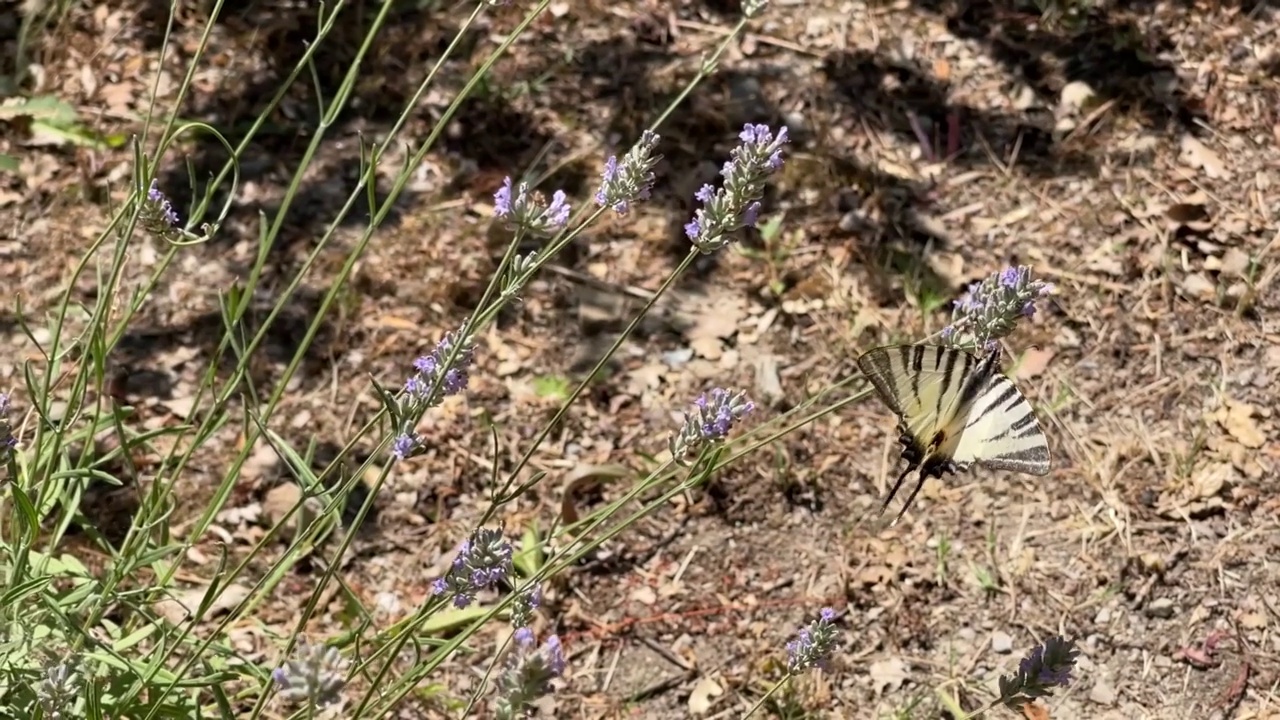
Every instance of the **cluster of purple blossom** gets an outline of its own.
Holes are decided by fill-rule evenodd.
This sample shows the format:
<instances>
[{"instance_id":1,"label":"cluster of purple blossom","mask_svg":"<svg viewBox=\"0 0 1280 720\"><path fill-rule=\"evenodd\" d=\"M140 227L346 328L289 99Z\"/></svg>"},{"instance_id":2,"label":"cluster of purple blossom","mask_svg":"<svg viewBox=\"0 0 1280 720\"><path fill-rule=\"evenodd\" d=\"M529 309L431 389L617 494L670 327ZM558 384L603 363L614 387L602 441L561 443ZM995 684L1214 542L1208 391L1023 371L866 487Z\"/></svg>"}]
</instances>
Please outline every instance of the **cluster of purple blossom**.
<instances>
[{"instance_id":1,"label":"cluster of purple blossom","mask_svg":"<svg viewBox=\"0 0 1280 720\"><path fill-rule=\"evenodd\" d=\"M143 204L140 221L145 229L159 236L170 237L175 235L180 219L169 198L159 189L158 180L153 179L149 187L146 200Z\"/></svg>"},{"instance_id":2,"label":"cluster of purple blossom","mask_svg":"<svg viewBox=\"0 0 1280 720\"><path fill-rule=\"evenodd\" d=\"M1032 279L1029 267L1019 266L1005 269L969 286L966 292L955 301L951 323L943 329L941 336L944 342L955 347L980 348L989 353L996 347L996 341L1012 332L1018 320L1032 316L1035 311L1035 301L1048 295L1054 290L1051 284Z\"/></svg>"},{"instance_id":3,"label":"cluster of purple blossom","mask_svg":"<svg viewBox=\"0 0 1280 720\"><path fill-rule=\"evenodd\" d=\"M17 439L14 435L12 426L9 416L11 409L11 403L10 396L5 393L0 393L0 465L6 464L12 456L18 444Z\"/></svg>"}]
</instances>

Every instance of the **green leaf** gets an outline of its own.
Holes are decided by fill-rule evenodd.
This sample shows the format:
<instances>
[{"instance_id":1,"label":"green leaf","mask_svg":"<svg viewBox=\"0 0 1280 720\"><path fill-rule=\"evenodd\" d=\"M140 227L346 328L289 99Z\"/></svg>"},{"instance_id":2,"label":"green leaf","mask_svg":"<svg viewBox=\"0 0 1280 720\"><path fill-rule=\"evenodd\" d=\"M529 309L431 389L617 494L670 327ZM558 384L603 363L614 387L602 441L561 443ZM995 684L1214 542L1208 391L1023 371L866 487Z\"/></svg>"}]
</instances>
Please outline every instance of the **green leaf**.
<instances>
[{"instance_id":1,"label":"green leaf","mask_svg":"<svg viewBox=\"0 0 1280 720\"><path fill-rule=\"evenodd\" d=\"M513 564L522 577L531 577L543 566L544 560L541 541L535 520L522 534L521 551L514 556Z\"/></svg>"},{"instance_id":2,"label":"green leaf","mask_svg":"<svg viewBox=\"0 0 1280 720\"><path fill-rule=\"evenodd\" d=\"M480 605L473 605L466 608L451 608L443 610L430 616L422 626L422 630L427 633L438 632L464 626L487 614L490 610Z\"/></svg>"},{"instance_id":3,"label":"green leaf","mask_svg":"<svg viewBox=\"0 0 1280 720\"><path fill-rule=\"evenodd\" d=\"M534 378L532 385L535 393L540 397L555 399L559 401L565 401L571 393L571 385L569 379L559 376L545 375Z\"/></svg>"}]
</instances>

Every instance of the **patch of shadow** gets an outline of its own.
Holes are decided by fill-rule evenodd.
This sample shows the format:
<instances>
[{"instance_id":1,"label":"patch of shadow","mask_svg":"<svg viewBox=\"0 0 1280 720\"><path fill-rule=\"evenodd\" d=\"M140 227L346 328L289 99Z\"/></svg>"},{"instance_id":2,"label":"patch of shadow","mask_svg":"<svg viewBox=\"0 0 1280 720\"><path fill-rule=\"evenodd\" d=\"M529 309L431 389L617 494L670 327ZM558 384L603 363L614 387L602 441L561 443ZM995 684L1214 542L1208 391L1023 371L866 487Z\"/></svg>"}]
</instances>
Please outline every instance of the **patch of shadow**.
<instances>
[{"instance_id":1,"label":"patch of shadow","mask_svg":"<svg viewBox=\"0 0 1280 720\"><path fill-rule=\"evenodd\" d=\"M365 2L350 5L308 61L306 68L289 84L289 77L313 44L322 6L313 3L291 6L252 1L218 19L219 29L229 45L247 48L243 66L232 65L189 94L178 112L182 117L202 120L218 130L233 148L246 144L240 155L239 195L248 188L286 188L296 168L307 158L323 110L339 95L375 15ZM460 28L452 15L423 8L400 8L382 27L377 41L363 60L348 102L330 124L294 197L272 252L286 257L297 244L310 241L326 231L336 208L344 206L359 181L362 137L389 127L400 115L433 58L438 57ZM178 145L193 148L183 162L169 162L159 178L160 185L181 212L192 209L229 159L227 148L213 137L195 133ZM260 211L273 221L283 205L277 198L235 207L237 218ZM199 220L212 221L231 193L230 175L210 193L210 209ZM370 217L367 199L363 196L341 222L343 226L362 225ZM220 252L223 245L244 240L244 234L225 227L206 250ZM255 131L254 126L279 92L282 98ZM152 3L166 8L160 16L167 20L167 3ZM399 215L391 215L384 224L394 224ZM465 59L455 63L465 69ZM465 46L457 57L466 57Z\"/></svg>"},{"instance_id":2,"label":"patch of shadow","mask_svg":"<svg viewBox=\"0 0 1280 720\"><path fill-rule=\"evenodd\" d=\"M853 246L867 272L864 278L866 289L879 303L886 305L901 304L903 289L917 296L950 297L956 289L933 269L928 259L932 253L951 249L951 242L937 221L933 219L933 191L926 183L913 181L870 167L840 151L833 151L825 160L833 185L844 189L836 194L835 205L841 220L823 235L828 243L847 243Z\"/></svg>"},{"instance_id":3,"label":"patch of shadow","mask_svg":"<svg viewBox=\"0 0 1280 720\"><path fill-rule=\"evenodd\" d=\"M212 360L228 330L220 313L216 311L199 315L184 323L169 327L156 325L132 327L120 340L110 359L122 384L118 387L131 391L126 400L135 401L142 395L161 398L167 397L186 363L194 362L204 369ZM273 385L305 339L307 329L322 305L323 292L301 286L273 321L248 363L246 380L260 393ZM355 343L360 341L355 334L336 331L332 310L307 349L297 372L304 377L324 373L329 366L331 355L343 353L344 349L333 347L338 338ZM234 330L237 343L243 349L264 325L274 303L265 294L255 299ZM195 358L179 360L180 366L166 368L158 365L176 351L191 347L199 350ZM233 371L238 361L236 353L229 348L219 357L219 374L225 378ZM129 380L134 377L149 378L146 382Z\"/></svg>"},{"instance_id":4,"label":"patch of shadow","mask_svg":"<svg viewBox=\"0 0 1280 720\"><path fill-rule=\"evenodd\" d=\"M1054 177L1064 175L1090 176L1097 172L1096 164L1087 152L1061 146L1053 137L1054 117L1048 110L1024 113L1021 117L949 102L947 89L911 62L893 60L865 51L856 50L831 54L824 63L823 70L837 100L847 106L851 113L874 119L884 128L903 138L918 142L927 161L942 161L966 168L988 166L993 164L983 145L1016 171L1038 177Z\"/></svg>"},{"instance_id":5,"label":"patch of shadow","mask_svg":"<svg viewBox=\"0 0 1280 720\"><path fill-rule=\"evenodd\" d=\"M1063 89L1070 82L1085 82L1102 101L1115 100L1117 112L1137 114L1153 130L1189 129L1204 116L1200 99L1189 97L1180 86L1175 66L1160 57L1177 51L1176 42L1145 21L1149 11L1097 4L1068 22L1044 23L1040 10L1027 0L958 0L912 0L917 7L944 17L949 31L958 37L985 43L988 54L1035 91L1045 106L1055 107Z\"/></svg>"}]
</instances>

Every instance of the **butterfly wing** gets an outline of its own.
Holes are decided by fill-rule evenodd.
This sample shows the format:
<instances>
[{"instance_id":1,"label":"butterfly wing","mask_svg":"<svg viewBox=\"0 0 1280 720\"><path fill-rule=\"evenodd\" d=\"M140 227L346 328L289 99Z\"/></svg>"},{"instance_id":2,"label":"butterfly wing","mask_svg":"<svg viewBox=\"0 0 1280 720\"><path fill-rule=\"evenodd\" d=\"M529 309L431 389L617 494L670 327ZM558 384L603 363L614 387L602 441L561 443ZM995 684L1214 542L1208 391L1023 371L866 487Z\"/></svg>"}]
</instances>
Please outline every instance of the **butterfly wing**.
<instances>
[{"instance_id":1,"label":"butterfly wing","mask_svg":"<svg viewBox=\"0 0 1280 720\"><path fill-rule=\"evenodd\" d=\"M952 459L960 468L975 463L986 467L1043 476L1049 472L1051 464L1047 441L1030 404L1011 381L1001 373L990 374L982 390L968 406L967 412L958 414L952 426L958 425L962 416L965 424L948 435L956 439L954 447L949 449Z\"/></svg>"},{"instance_id":2,"label":"butterfly wing","mask_svg":"<svg viewBox=\"0 0 1280 720\"><path fill-rule=\"evenodd\" d=\"M881 400L900 418L903 430L923 453L939 431L954 424L953 420L961 406L966 380L970 380L978 362L974 356L962 351L931 345L899 345L872 349L863 354L857 361L860 369L871 382Z\"/></svg>"}]
</instances>

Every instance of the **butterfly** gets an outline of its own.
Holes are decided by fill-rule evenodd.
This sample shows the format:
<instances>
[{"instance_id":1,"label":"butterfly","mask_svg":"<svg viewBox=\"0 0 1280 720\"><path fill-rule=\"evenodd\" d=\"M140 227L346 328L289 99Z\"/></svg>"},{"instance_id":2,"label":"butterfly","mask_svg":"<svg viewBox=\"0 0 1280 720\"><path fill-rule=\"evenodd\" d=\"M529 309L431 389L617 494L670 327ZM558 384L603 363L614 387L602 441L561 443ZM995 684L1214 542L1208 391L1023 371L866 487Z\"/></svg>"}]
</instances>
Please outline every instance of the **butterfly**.
<instances>
[{"instance_id":1,"label":"butterfly","mask_svg":"<svg viewBox=\"0 0 1280 720\"><path fill-rule=\"evenodd\" d=\"M999 369L999 350L978 357L964 350L934 345L915 344L875 348L861 355L856 362L883 402L899 417L900 442L903 446L902 456L908 463L881 507L882 514L910 472L919 469L919 480L892 524L896 526L929 476L940 479L946 474L969 469L970 464L1042 476L1049 472L1051 465L1047 440L1028 401Z\"/></svg>"}]
</instances>

